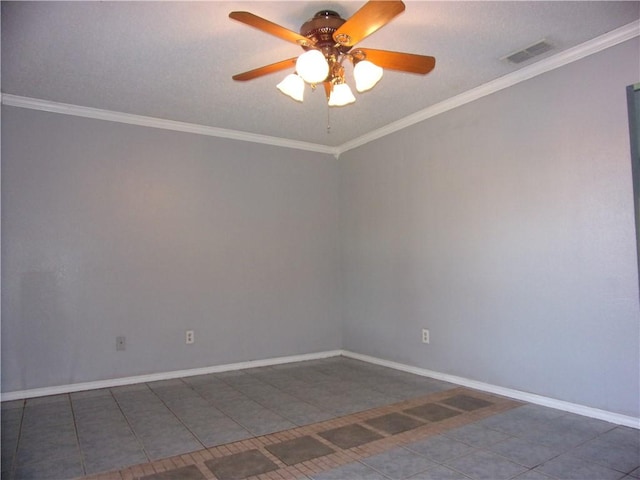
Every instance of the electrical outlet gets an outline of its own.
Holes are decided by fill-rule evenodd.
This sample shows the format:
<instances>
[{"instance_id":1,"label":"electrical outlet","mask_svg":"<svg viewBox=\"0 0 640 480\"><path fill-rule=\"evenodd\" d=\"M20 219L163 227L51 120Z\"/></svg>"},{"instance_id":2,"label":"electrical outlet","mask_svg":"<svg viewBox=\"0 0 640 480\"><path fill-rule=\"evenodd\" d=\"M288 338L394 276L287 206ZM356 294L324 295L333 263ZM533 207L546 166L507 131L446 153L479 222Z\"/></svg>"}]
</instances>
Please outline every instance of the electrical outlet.
<instances>
[{"instance_id":1,"label":"electrical outlet","mask_svg":"<svg viewBox=\"0 0 640 480\"><path fill-rule=\"evenodd\" d=\"M116 338L116 350L119 351L123 351L126 349L125 336L119 336L117 337Z\"/></svg>"},{"instance_id":2,"label":"electrical outlet","mask_svg":"<svg viewBox=\"0 0 640 480\"><path fill-rule=\"evenodd\" d=\"M195 339L194 332L193 330L187 330L185 333L185 343L188 344L193 344Z\"/></svg>"},{"instance_id":3,"label":"electrical outlet","mask_svg":"<svg viewBox=\"0 0 640 480\"><path fill-rule=\"evenodd\" d=\"M430 343L430 334L428 329L422 329L422 342L428 344Z\"/></svg>"}]
</instances>

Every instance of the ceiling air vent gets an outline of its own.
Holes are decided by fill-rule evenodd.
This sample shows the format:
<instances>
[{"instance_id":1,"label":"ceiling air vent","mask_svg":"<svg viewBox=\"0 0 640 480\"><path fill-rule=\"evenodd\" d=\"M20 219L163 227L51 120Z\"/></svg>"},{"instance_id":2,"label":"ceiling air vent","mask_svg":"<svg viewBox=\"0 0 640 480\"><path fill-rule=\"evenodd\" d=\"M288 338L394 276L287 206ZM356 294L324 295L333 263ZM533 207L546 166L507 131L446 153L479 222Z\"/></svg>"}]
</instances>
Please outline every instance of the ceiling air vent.
<instances>
[{"instance_id":1,"label":"ceiling air vent","mask_svg":"<svg viewBox=\"0 0 640 480\"><path fill-rule=\"evenodd\" d=\"M502 58L502 59L512 63L519 64L524 62L536 56L540 55L553 49L555 47L545 39L543 39L521 50L512 53Z\"/></svg>"}]
</instances>

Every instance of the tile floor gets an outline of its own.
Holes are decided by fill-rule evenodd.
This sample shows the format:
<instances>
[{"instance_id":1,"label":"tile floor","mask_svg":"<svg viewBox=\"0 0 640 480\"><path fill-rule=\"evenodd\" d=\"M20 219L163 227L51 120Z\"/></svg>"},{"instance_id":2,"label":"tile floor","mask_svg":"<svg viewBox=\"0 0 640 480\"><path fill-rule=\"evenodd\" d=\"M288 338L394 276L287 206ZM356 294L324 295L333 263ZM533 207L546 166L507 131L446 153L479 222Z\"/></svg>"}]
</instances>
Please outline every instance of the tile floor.
<instances>
[{"instance_id":1,"label":"tile floor","mask_svg":"<svg viewBox=\"0 0 640 480\"><path fill-rule=\"evenodd\" d=\"M534 480L575 479L579 480L640 479L640 431L630 428L458 387L450 384L341 357L41 398L2 403L2 479L68 479L72 478L170 480L235 479L239 478L336 480L363 479L509 479Z\"/></svg>"}]
</instances>

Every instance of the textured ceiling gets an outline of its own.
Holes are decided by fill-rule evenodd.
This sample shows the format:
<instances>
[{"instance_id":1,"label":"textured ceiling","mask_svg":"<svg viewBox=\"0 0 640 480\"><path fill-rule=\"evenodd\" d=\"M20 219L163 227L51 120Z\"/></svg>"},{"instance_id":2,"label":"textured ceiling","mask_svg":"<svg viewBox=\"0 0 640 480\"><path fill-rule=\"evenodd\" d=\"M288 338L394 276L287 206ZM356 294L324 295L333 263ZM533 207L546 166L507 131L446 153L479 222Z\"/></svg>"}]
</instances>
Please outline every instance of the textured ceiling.
<instances>
[{"instance_id":1,"label":"textured ceiling","mask_svg":"<svg viewBox=\"0 0 640 480\"><path fill-rule=\"evenodd\" d=\"M227 18L230 11L246 10L295 31L318 10L333 9L347 19L365 2L76 2L2 2L2 92L9 94L314 143L335 147L466 91L637 20L640 16L640 2L616 1L419 2L406 1L406 11L383 28L361 42L359 46L432 55L438 60L434 72L424 76L387 71L379 84L369 92L358 94L356 104L330 110L331 134L326 131L328 107L322 91L311 92L308 87L302 105L277 92L275 86L288 72L281 72L248 82L233 82L231 75L298 55L299 47ZM521 65L510 65L500 58L545 38L557 48Z\"/></svg>"}]
</instances>

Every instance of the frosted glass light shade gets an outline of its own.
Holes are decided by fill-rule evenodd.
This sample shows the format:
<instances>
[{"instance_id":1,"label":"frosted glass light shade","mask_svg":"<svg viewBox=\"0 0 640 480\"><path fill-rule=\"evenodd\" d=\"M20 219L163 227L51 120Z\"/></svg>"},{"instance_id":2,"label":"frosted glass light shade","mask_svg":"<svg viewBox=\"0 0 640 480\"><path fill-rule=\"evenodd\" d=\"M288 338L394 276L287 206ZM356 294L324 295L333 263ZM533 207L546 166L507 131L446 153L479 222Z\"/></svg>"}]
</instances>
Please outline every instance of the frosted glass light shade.
<instances>
[{"instance_id":1,"label":"frosted glass light shade","mask_svg":"<svg viewBox=\"0 0 640 480\"><path fill-rule=\"evenodd\" d=\"M383 69L369 61L365 60L357 63L354 68L354 77L357 91L362 92L367 91L377 84L377 82L383 77Z\"/></svg>"},{"instance_id":2,"label":"frosted glass light shade","mask_svg":"<svg viewBox=\"0 0 640 480\"><path fill-rule=\"evenodd\" d=\"M328 102L328 106L343 106L352 103L356 100L349 86L345 83L341 84L334 85Z\"/></svg>"},{"instance_id":3,"label":"frosted glass light shade","mask_svg":"<svg viewBox=\"0 0 640 480\"><path fill-rule=\"evenodd\" d=\"M296 71L305 82L312 84L316 84L324 81L327 77L329 73L329 65L324 55L319 50L309 50L298 57L296 64Z\"/></svg>"},{"instance_id":4,"label":"frosted glass light shade","mask_svg":"<svg viewBox=\"0 0 640 480\"><path fill-rule=\"evenodd\" d=\"M295 100L301 102L303 101L304 89L305 85L303 79L299 76L295 74L288 74L277 86L278 90L294 99Z\"/></svg>"}]
</instances>

